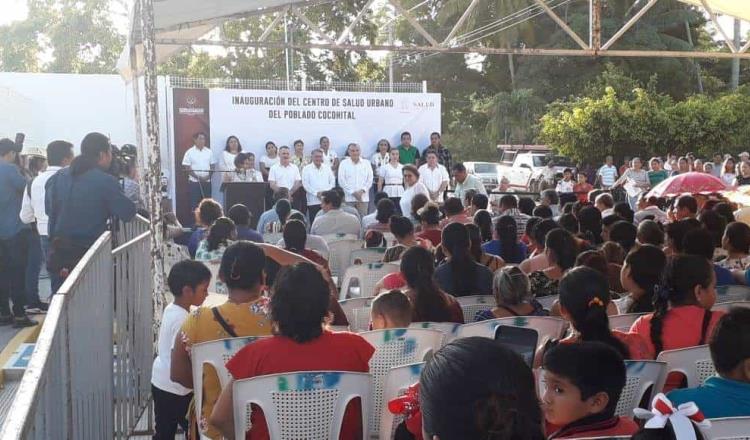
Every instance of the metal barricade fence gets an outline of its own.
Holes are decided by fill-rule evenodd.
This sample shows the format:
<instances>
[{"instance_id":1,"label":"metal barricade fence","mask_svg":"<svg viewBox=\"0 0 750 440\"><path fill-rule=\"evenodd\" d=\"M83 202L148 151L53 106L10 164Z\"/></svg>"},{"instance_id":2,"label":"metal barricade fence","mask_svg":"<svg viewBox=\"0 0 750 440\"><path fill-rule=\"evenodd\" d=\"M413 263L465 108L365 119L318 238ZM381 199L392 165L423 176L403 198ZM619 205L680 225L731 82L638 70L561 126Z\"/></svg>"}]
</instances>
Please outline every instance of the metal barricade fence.
<instances>
[{"instance_id":1,"label":"metal barricade fence","mask_svg":"<svg viewBox=\"0 0 750 440\"><path fill-rule=\"evenodd\" d=\"M150 417L149 401L151 392L150 385L153 356L153 307L151 292L150 236L148 231L112 251L114 274L114 297L115 301L114 314L114 410L115 438L126 440L136 426L140 417L147 410Z\"/></svg>"},{"instance_id":2,"label":"metal barricade fence","mask_svg":"<svg viewBox=\"0 0 750 440\"><path fill-rule=\"evenodd\" d=\"M60 438L82 440L111 438L113 430L113 415L112 406L113 392L112 369L107 367L112 361L113 283L111 241L111 233L105 232L91 247L53 298L27 369L20 384L0 437L7 440Z\"/></svg>"},{"instance_id":3,"label":"metal barricade fence","mask_svg":"<svg viewBox=\"0 0 750 440\"><path fill-rule=\"evenodd\" d=\"M150 415L150 380L153 357L153 307L151 297L150 235L146 226L143 232L112 250L113 233L105 232L90 248L53 298L32 355L0 434L2 440L41 439L95 440L106 439L126 439L133 434L139 419L145 413ZM124 237L139 230L145 222L138 220L116 230Z\"/></svg>"},{"instance_id":4,"label":"metal barricade fence","mask_svg":"<svg viewBox=\"0 0 750 440\"><path fill-rule=\"evenodd\" d=\"M113 228L113 248L120 246L138 237L144 233L149 231L150 227L149 220L137 214L132 221L125 223L121 222L117 222Z\"/></svg>"}]
</instances>

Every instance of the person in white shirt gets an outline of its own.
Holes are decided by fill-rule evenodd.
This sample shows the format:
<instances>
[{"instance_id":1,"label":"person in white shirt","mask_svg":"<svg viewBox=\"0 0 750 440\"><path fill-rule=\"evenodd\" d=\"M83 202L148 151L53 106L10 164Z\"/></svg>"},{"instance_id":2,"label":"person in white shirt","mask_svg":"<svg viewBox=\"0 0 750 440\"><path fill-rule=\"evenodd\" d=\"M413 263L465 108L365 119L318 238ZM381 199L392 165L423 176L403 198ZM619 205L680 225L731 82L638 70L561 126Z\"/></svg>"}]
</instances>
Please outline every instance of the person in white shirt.
<instances>
[{"instance_id":1,"label":"person in white shirt","mask_svg":"<svg viewBox=\"0 0 750 440\"><path fill-rule=\"evenodd\" d=\"M235 160L238 154L242 152L242 146L237 136L232 135L228 137L226 143L224 151L222 153L222 161L220 164L220 170L225 174L229 174L236 169Z\"/></svg>"},{"instance_id":2,"label":"person in white shirt","mask_svg":"<svg viewBox=\"0 0 750 440\"><path fill-rule=\"evenodd\" d=\"M341 197L337 191L330 190L323 193L321 206L322 208L322 213L316 217L310 229L310 233L322 236L334 234L348 234L361 237L361 225L360 221L355 215L345 212L341 209L342 203ZM346 162L342 160L341 167Z\"/></svg>"},{"instance_id":3,"label":"person in white shirt","mask_svg":"<svg viewBox=\"0 0 750 440\"><path fill-rule=\"evenodd\" d=\"M355 143L350 143L347 150L350 156L339 163L338 178L339 186L344 190L345 196L345 202L356 209L360 214L360 218L368 213L369 195L369 191L373 182L373 172L370 162L361 158L361 150L359 145Z\"/></svg>"},{"instance_id":4,"label":"person in white shirt","mask_svg":"<svg viewBox=\"0 0 750 440\"><path fill-rule=\"evenodd\" d=\"M390 155L391 147L389 141L385 139L381 139L377 145L377 150L372 156L370 160L372 167L373 165L374 178L376 182L378 181L380 176L379 173L380 168L385 165L391 160Z\"/></svg>"},{"instance_id":5,"label":"person in white shirt","mask_svg":"<svg viewBox=\"0 0 750 440\"><path fill-rule=\"evenodd\" d=\"M153 362L151 378L151 388L154 405L155 419L155 438L161 439L174 438L178 425L187 433L188 423L185 417L193 397L192 390L171 380L170 376L171 366L171 355L175 340L181 327L188 316L191 306L200 306L207 297L211 274L210 270L202 263L190 260L184 260L175 264L170 271L167 282L174 299L163 311L161 326L159 330L157 355Z\"/></svg>"},{"instance_id":6,"label":"person in white shirt","mask_svg":"<svg viewBox=\"0 0 750 440\"><path fill-rule=\"evenodd\" d=\"M182 164L188 175L191 206L191 211L195 210L202 199L207 198L211 198L211 174L217 162L211 151L207 146L207 135L202 132L198 132L193 136L194 146L187 150L183 158Z\"/></svg>"},{"instance_id":7,"label":"person in white shirt","mask_svg":"<svg viewBox=\"0 0 750 440\"><path fill-rule=\"evenodd\" d=\"M573 186L574 186L573 176L572 169L566 168L563 173L563 179L559 181L556 187L556 191L559 193L570 193L574 192Z\"/></svg>"},{"instance_id":8,"label":"person in white shirt","mask_svg":"<svg viewBox=\"0 0 750 440\"><path fill-rule=\"evenodd\" d=\"M290 149L286 146L279 147L279 163L271 167L268 178L271 190L275 192L280 188L285 188L289 190L290 197L293 197L295 192L302 186L301 177L298 167L290 162Z\"/></svg>"},{"instance_id":9,"label":"person in white shirt","mask_svg":"<svg viewBox=\"0 0 750 440\"><path fill-rule=\"evenodd\" d=\"M337 154L334 150L330 148L330 140L327 136L322 136L319 141L319 147L323 153L323 163L329 167L334 173L336 175L339 165L339 160Z\"/></svg>"},{"instance_id":10,"label":"person in white shirt","mask_svg":"<svg viewBox=\"0 0 750 440\"><path fill-rule=\"evenodd\" d=\"M420 181L428 190L430 199L435 202L439 203L443 201L443 195L449 184L449 176L447 171L444 166L439 164L437 154L434 150L429 150L426 159L427 163L419 167Z\"/></svg>"},{"instance_id":11,"label":"person in white shirt","mask_svg":"<svg viewBox=\"0 0 750 440\"><path fill-rule=\"evenodd\" d=\"M47 147L46 152L48 164L47 169L36 176L24 192L20 214L20 220L27 225L36 222L39 238L40 248L38 252L41 256L41 267L46 267L46 261L50 246L48 223L45 202L45 185L50 178L61 169L69 166L74 158L73 144L65 141L53 141ZM40 308L46 310L44 305L31 303L38 302L38 292L35 297L31 297L26 309ZM27 287L27 291L38 291L38 289L31 289ZM35 276L38 280L38 271Z\"/></svg>"},{"instance_id":12,"label":"person in white shirt","mask_svg":"<svg viewBox=\"0 0 750 440\"><path fill-rule=\"evenodd\" d=\"M261 156L260 161L260 170L262 174L264 181L268 181L268 177L271 167L279 163L279 159L278 150L274 142L270 141L265 144L265 148L266 154Z\"/></svg>"},{"instance_id":13,"label":"person in white shirt","mask_svg":"<svg viewBox=\"0 0 750 440\"><path fill-rule=\"evenodd\" d=\"M413 197L418 194L423 194L429 198L429 192L425 185L420 180L420 174L417 168L413 165L404 165L402 170L405 189L400 200L400 206L403 215L408 217L413 220L411 205Z\"/></svg>"},{"instance_id":14,"label":"person in white shirt","mask_svg":"<svg viewBox=\"0 0 750 440\"><path fill-rule=\"evenodd\" d=\"M308 213L310 219L314 219L321 207L322 194L335 186L335 177L330 167L326 166L323 162L323 153L321 149L316 149L311 152L312 163L305 166L302 171L302 183L303 187L306 192Z\"/></svg>"},{"instance_id":15,"label":"person in white shirt","mask_svg":"<svg viewBox=\"0 0 750 440\"><path fill-rule=\"evenodd\" d=\"M379 177L378 182L378 192L382 191L386 193L391 200L395 203L398 208L401 196L404 192L403 181L403 166L399 160L400 153L398 149L391 149L389 155L389 162L381 166L378 173Z\"/></svg>"},{"instance_id":16,"label":"person in white shirt","mask_svg":"<svg viewBox=\"0 0 750 440\"><path fill-rule=\"evenodd\" d=\"M596 182L600 184L603 189L608 189L612 187L617 179L618 175L617 167L613 165L613 156L606 156L605 163L597 172L596 177Z\"/></svg>"},{"instance_id":17,"label":"person in white shirt","mask_svg":"<svg viewBox=\"0 0 750 440\"><path fill-rule=\"evenodd\" d=\"M644 193L639 202L638 210L634 215L634 223L639 224L649 217L653 217L653 220L659 223L665 224L669 222L669 217L666 212L659 208L659 199L653 196L649 197L642 197L646 195Z\"/></svg>"}]
</instances>

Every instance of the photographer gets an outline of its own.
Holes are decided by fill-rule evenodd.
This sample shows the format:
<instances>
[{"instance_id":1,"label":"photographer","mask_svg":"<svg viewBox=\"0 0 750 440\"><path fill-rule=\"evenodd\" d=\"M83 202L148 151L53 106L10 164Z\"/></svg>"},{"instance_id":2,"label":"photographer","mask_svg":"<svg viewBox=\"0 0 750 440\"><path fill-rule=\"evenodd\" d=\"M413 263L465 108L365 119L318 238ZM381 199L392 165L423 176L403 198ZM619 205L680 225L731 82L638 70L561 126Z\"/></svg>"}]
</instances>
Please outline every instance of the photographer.
<instances>
[{"instance_id":1,"label":"photographer","mask_svg":"<svg viewBox=\"0 0 750 440\"><path fill-rule=\"evenodd\" d=\"M125 196L116 178L106 172L110 168L112 161L112 148L107 137L99 133L90 133L81 141L81 155L75 158L70 167L61 170L50 179L46 186L46 208L49 218L49 232L51 243L51 251L48 264L52 285L52 292L56 292L65 278L88 249L107 228L107 222L112 217L117 217L124 221L130 221L136 214L135 204Z\"/></svg>"},{"instance_id":2,"label":"photographer","mask_svg":"<svg viewBox=\"0 0 750 440\"><path fill-rule=\"evenodd\" d=\"M24 310L25 302L25 276L30 228L21 222L20 213L23 195L27 182L21 173L20 168L16 165L20 147L9 139L0 139L0 207L0 325L7 325L12 323L15 328L37 325L37 322L28 318ZM9 304L9 298L13 301L12 314Z\"/></svg>"}]
</instances>

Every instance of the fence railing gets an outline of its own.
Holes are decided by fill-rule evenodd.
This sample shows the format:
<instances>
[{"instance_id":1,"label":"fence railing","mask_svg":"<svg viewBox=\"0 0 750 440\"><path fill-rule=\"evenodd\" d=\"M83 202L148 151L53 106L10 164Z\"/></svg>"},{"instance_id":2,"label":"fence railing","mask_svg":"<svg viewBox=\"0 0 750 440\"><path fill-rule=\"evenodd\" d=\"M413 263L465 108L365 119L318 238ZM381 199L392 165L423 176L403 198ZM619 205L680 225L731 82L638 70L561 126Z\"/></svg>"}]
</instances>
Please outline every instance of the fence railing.
<instances>
[{"instance_id":1,"label":"fence railing","mask_svg":"<svg viewBox=\"0 0 750 440\"><path fill-rule=\"evenodd\" d=\"M140 417L149 406L150 380L153 352L150 258L150 238L144 218L120 227L116 232L123 240L118 248L112 249L113 233L105 232L91 247L53 298L32 355L0 434L2 440L41 439L95 440L106 439L127 439L133 432Z\"/></svg>"},{"instance_id":2,"label":"fence railing","mask_svg":"<svg viewBox=\"0 0 750 440\"><path fill-rule=\"evenodd\" d=\"M138 237L144 233L149 231L150 225L149 220L137 214L132 221L126 223L120 222L114 227L113 248L120 246Z\"/></svg>"}]
</instances>

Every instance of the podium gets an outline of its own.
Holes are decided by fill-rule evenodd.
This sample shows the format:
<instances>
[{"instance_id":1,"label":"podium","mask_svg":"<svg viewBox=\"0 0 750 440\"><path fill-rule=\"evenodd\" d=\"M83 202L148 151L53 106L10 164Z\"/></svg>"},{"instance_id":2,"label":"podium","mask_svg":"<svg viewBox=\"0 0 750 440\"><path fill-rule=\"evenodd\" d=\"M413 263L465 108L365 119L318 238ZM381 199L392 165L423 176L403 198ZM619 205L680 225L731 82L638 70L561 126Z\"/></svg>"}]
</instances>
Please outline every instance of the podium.
<instances>
[{"instance_id":1,"label":"podium","mask_svg":"<svg viewBox=\"0 0 750 440\"><path fill-rule=\"evenodd\" d=\"M225 212L235 204L242 204L246 206L252 214L250 225L255 230L260 216L266 209L265 197L269 187L268 182L224 182L221 186L221 190L224 194L224 200Z\"/></svg>"}]
</instances>

